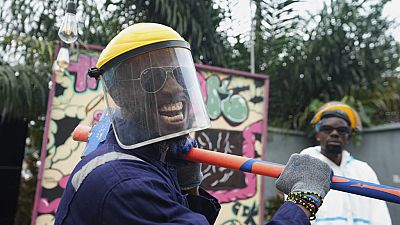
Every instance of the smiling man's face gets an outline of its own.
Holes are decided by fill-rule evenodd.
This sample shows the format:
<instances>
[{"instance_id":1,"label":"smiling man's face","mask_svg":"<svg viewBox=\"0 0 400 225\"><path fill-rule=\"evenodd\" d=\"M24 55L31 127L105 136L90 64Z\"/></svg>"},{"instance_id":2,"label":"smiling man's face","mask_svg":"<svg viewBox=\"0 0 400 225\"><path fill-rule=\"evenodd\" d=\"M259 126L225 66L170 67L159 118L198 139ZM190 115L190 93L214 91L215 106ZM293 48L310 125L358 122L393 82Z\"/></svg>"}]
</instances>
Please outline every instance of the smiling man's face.
<instances>
[{"instance_id":1,"label":"smiling man's face","mask_svg":"<svg viewBox=\"0 0 400 225\"><path fill-rule=\"evenodd\" d=\"M158 105L157 107L158 111L153 113L158 121L158 125L160 129L160 135L181 131L187 129L189 125L190 121L189 114L189 110L190 102L186 91L170 73L168 76L163 87L156 94Z\"/></svg>"},{"instance_id":2,"label":"smiling man's face","mask_svg":"<svg viewBox=\"0 0 400 225\"><path fill-rule=\"evenodd\" d=\"M321 149L321 153L325 155L337 155L342 153L344 147L347 143L350 137L351 129L346 121L341 118L335 117L331 117L323 120L321 125L320 130L317 134L317 138L320 142Z\"/></svg>"},{"instance_id":3,"label":"smiling man's face","mask_svg":"<svg viewBox=\"0 0 400 225\"><path fill-rule=\"evenodd\" d=\"M141 78L148 76L151 84L155 81L159 84L156 92L153 94L155 98L156 104L152 111L154 120L157 124L159 134L162 135L178 132L188 129L190 127L192 119L190 114L191 104L188 94L188 90L191 84L191 78L195 77L195 72L185 60L180 60L180 55L183 51L187 51L189 50L179 49L174 50L170 49L162 49L151 55L152 63L152 67L147 70L149 74L143 73Z\"/></svg>"},{"instance_id":4,"label":"smiling man's face","mask_svg":"<svg viewBox=\"0 0 400 225\"><path fill-rule=\"evenodd\" d=\"M118 95L114 95L114 99L121 108L124 118L129 118L133 120L140 131L147 136L153 137L166 135L186 130L190 127L193 121L192 108L192 103L189 96L190 91L196 78L196 74L192 61L188 60L183 56L190 51L182 48L180 49L165 48L143 54L137 57L130 59L125 63L120 65L116 70L116 74L121 74L118 80ZM119 99L118 96L125 96Z\"/></svg>"}]
</instances>

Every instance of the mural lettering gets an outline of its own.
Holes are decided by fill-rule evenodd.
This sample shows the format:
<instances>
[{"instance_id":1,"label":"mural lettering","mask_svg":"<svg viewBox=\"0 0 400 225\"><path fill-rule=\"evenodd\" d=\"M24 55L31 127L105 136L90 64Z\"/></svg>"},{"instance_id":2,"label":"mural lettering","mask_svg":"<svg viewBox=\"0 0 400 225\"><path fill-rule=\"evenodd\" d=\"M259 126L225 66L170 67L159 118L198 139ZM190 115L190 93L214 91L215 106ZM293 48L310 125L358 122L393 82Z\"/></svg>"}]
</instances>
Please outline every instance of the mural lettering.
<instances>
[{"instance_id":1,"label":"mural lettering","mask_svg":"<svg viewBox=\"0 0 400 225\"><path fill-rule=\"evenodd\" d=\"M92 90L96 90L98 85L98 81L96 79L88 77L87 74L88 69L93 67L95 66L97 61L97 57L85 55L86 54L78 54L77 58L79 59L76 61L71 61L69 65L68 70L72 73L76 73L75 82L75 91L78 93L84 92L88 88Z\"/></svg>"},{"instance_id":2,"label":"mural lettering","mask_svg":"<svg viewBox=\"0 0 400 225\"><path fill-rule=\"evenodd\" d=\"M240 220L233 218L235 219L230 219L220 224L222 225L242 225L244 224L240 222Z\"/></svg>"},{"instance_id":3,"label":"mural lettering","mask_svg":"<svg viewBox=\"0 0 400 225\"><path fill-rule=\"evenodd\" d=\"M232 207L232 211L234 215L243 217L244 219L244 224L249 225L255 225L257 224L254 219L254 217L258 215L258 207L256 203L257 202L253 202L252 206L248 206L243 204L240 202L235 202Z\"/></svg>"}]
</instances>

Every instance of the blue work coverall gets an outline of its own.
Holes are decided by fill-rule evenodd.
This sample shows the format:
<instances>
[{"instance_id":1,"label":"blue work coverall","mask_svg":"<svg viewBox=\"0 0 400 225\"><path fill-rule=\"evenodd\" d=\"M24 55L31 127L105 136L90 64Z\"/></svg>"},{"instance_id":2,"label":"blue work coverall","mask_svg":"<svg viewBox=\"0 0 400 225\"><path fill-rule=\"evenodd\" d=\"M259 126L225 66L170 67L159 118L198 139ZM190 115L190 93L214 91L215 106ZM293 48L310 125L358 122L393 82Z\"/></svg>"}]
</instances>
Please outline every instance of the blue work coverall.
<instances>
[{"instance_id":1,"label":"blue work coverall","mask_svg":"<svg viewBox=\"0 0 400 225\"><path fill-rule=\"evenodd\" d=\"M218 200L200 188L200 196L182 194L179 188L175 166L171 165L167 162L160 161L161 153L157 143L132 150L125 150L119 147L111 129L104 143L95 151L83 158L75 168L71 175L56 214L55 225L68 225L72 224L81 225L133 225L162 224L213 224L220 210Z\"/></svg>"},{"instance_id":2,"label":"blue work coverall","mask_svg":"<svg viewBox=\"0 0 400 225\"><path fill-rule=\"evenodd\" d=\"M294 203L289 201L284 203L274 215L270 222L266 224L269 225L310 225L310 222L308 217L301 208Z\"/></svg>"},{"instance_id":3,"label":"blue work coverall","mask_svg":"<svg viewBox=\"0 0 400 225\"><path fill-rule=\"evenodd\" d=\"M127 225L138 224L142 225L153 224L213 224L220 210L220 206L217 200L201 188L199 196L182 194L179 188L175 167L167 162L160 161L161 155L157 143L133 150L123 150L116 142L113 132L110 131L105 142L96 150L81 160L75 168L71 175L56 214L55 225ZM302 210L292 202L286 202L276 213L268 225L310 225L308 218Z\"/></svg>"}]
</instances>

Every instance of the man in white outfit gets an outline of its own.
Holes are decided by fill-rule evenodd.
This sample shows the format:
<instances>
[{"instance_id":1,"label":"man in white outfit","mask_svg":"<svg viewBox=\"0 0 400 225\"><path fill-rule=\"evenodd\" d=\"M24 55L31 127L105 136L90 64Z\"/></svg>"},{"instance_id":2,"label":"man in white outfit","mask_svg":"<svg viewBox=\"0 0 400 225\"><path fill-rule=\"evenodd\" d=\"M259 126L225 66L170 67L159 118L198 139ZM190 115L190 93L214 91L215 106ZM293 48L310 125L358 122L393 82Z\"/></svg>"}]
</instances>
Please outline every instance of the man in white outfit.
<instances>
[{"instance_id":1,"label":"man in white outfit","mask_svg":"<svg viewBox=\"0 0 400 225\"><path fill-rule=\"evenodd\" d=\"M314 126L316 131L316 139L320 142L320 146L311 147L303 150L300 154L307 154L317 158L327 163L332 169L335 175L344 176L351 178L379 184L378 179L373 169L366 163L352 157L348 151L344 150L344 147L354 132L361 130L361 123L357 112L347 105L340 102L329 102L320 109L311 122ZM339 191L331 190L326 196L323 204L316 215L316 220L311 224L320 225L391 225L392 223L386 203L383 201Z\"/></svg>"}]
</instances>

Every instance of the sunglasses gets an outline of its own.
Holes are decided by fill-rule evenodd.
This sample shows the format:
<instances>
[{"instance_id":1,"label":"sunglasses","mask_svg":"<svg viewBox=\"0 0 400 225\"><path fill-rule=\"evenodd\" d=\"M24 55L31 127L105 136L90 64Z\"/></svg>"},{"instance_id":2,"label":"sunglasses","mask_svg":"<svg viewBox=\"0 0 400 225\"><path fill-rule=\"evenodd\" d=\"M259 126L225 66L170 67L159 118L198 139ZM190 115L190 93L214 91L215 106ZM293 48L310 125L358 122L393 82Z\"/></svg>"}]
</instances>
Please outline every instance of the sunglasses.
<instances>
[{"instance_id":1,"label":"sunglasses","mask_svg":"<svg viewBox=\"0 0 400 225\"><path fill-rule=\"evenodd\" d=\"M349 127L342 126L338 127L333 127L329 125L324 125L320 127L320 131L325 133L328 134L332 133L335 129L340 135L349 134L351 133L351 131Z\"/></svg>"},{"instance_id":2,"label":"sunglasses","mask_svg":"<svg viewBox=\"0 0 400 225\"><path fill-rule=\"evenodd\" d=\"M185 91L191 88L193 84L192 77L193 69L188 67L152 67L146 69L141 72L139 80L140 80L141 86L143 90L149 93L155 93L162 89L165 84L169 74Z\"/></svg>"}]
</instances>

